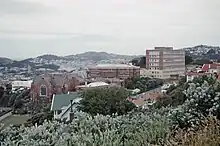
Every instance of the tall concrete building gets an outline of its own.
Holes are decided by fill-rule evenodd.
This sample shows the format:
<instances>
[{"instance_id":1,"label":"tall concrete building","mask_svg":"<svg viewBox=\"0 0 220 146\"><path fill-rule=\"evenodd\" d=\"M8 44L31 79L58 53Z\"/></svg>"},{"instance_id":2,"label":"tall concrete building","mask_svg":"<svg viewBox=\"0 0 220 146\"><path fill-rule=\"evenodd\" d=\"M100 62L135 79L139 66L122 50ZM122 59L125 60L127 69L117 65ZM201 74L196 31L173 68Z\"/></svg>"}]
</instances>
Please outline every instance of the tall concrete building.
<instances>
[{"instance_id":1,"label":"tall concrete building","mask_svg":"<svg viewBox=\"0 0 220 146\"><path fill-rule=\"evenodd\" d=\"M153 50L146 50L146 68L147 70L145 74L148 76L156 78L167 79L174 77L172 76L185 75L185 51L181 49L177 50L174 50L173 47L155 47L155 49Z\"/></svg>"}]
</instances>

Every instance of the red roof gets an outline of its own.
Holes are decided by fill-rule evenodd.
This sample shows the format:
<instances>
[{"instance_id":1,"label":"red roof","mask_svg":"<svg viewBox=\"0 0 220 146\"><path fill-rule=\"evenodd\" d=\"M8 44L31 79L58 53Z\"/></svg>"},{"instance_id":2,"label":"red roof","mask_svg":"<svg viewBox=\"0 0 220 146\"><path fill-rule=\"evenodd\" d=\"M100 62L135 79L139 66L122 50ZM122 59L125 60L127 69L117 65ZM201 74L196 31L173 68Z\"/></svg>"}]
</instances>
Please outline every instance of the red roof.
<instances>
[{"instance_id":1,"label":"red roof","mask_svg":"<svg viewBox=\"0 0 220 146\"><path fill-rule=\"evenodd\" d=\"M131 103L132 102L137 106L141 106L145 104L148 100L157 100L160 96L161 98L161 93L157 92L151 92L149 93L145 93L138 95L138 97L137 98L133 98L129 97L128 99Z\"/></svg>"},{"instance_id":2,"label":"red roof","mask_svg":"<svg viewBox=\"0 0 220 146\"><path fill-rule=\"evenodd\" d=\"M202 71L208 72L210 68L211 69L217 69L218 66L220 66L220 63L214 63L212 64L204 64L202 67Z\"/></svg>"}]
</instances>

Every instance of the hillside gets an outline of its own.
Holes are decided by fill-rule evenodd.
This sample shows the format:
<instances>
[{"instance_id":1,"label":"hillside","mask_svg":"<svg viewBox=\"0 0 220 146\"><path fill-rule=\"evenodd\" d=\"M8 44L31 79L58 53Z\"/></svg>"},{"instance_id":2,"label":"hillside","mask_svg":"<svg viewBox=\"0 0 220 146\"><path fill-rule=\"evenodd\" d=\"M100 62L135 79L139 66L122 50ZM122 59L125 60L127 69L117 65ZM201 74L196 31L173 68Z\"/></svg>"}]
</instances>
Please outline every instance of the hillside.
<instances>
[{"instance_id":1,"label":"hillside","mask_svg":"<svg viewBox=\"0 0 220 146\"><path fill-rule=\"evenodd\" d=\"M10 63L2 65L4 66L11 67L18 67L23 68L21 67L26 67L29 65L33 68L37 69L37 68L41 67L46 68L50 65L54 65L61 69L69 70L82 69L88 67L86 66L102 63L127 63L132 59L138 57L138 56L121 55L103 52L87 52L79 54L66 56L60 56L48 54L42 55L34 58L30 58L20 61L11 61Z\"/></svg>"},{"instance_id":2,"label":"hillside","mask_svg":"<svg viewBox=\"0 0 220 146\"><path fill-rule=\"evenodd\" d=\"M220 58L220 47L218 46L213 46L203 45L200 45L192 47L184 48L186 52L187 55L198 58L208 59L215 60L219 60Z\"/></svg>"},{"instance_id":3,"label":"hillside","mask_svg":"<svg viewBox=\"0 0 220 146\"><path fill-rule=\"evenodd\" d=\"M51 55L52 54L48 54L40 56L39 56L36 58L50 61L53 60L62 60L60 59L66 60L66 58L61 56Z\"/></svg>"},{"instance_id":4,"label":"hillside","mask_svg":"<svg viewBox=\"0 0 220 146\"><path fill-rule=\"evenodd\" d=\"M83 53L74 55L66 56L64 57L71 60L74 59L78 59L84 61L82 60L86 61L84 60L90 60L96 62L103 60L119 59L123 59L128 60L134 58L134 56L124 55L115 54L103 52L87 52Z\"/></svg>"},{"instance_id":5,"label":"hillside","mask_svg":"<svg viewBox=\"0 0 220 146\"><path fill-rule=\"evenodd\" d=\"M0 65L4 65L9 64L13 62L14 61L8 58L0 57Z\"/></svg>"}]
</instances>

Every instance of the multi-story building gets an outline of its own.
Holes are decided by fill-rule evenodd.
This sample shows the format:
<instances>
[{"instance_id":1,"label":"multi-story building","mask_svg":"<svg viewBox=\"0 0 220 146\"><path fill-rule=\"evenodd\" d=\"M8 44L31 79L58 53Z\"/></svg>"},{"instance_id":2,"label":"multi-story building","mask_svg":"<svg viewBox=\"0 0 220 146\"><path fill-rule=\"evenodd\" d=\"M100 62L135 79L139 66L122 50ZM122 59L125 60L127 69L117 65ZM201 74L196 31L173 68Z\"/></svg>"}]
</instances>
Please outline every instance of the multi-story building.
<instances>
[{"instance_id":1,"label":"multi-story building","mask_svg":"<svg viewBox=\"0 0 220 146\"><path fill-rule=\"evenodd\" d=\"M151 77L164 79L168 79L173 77L174 76L185 75L185 51L181 49L177 50L175 50L171 47L155 47L155 49L153 50L146 50L146 68L147 70L146 75Z\"/></svg>"},{"instance_id":2,"label":"multi-story building","mask_svg":"<svg viewBox=\"0 0 220 146\"><path fill-rule=\"evenodd\" d=\"M100 64L93 67L89 67L88 76L90 78L115 78L124 80L125 79L140 76L140 67L132 66L134 65L122 64Z\"/></svg>"}]
</instances>

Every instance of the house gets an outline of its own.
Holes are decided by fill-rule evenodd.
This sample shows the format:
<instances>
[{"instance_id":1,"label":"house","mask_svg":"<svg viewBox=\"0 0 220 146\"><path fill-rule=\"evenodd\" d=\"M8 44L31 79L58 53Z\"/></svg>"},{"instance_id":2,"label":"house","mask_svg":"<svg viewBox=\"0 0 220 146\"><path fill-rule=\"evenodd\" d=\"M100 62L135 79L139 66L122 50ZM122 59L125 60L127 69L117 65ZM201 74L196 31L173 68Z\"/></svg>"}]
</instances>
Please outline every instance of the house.
<instances>
[{"instance_id":1,"label":"house","mask_svg":"<svg viewBox=\"0 0 220 146\"><path fill-rule=\"evenodd\" d=\"M212 74L213 73L203 72L189 72L187 73L186 74L186 80L187 82L192 81L196 78L204 76L211 76Z\"/></svg>"},{"instance_id":2,"label":"house","mask_svg":"<svg viewBox=\"0 0 220 146\"><path fill-rule=\"evenodd\" d=\"M51 101L53 94L66 94L69 92L75 91L77 86L83 83L84 83L84 79L75 74L70 74L64 73L62 74L46 74L35 77L31 86L31 97L33 101L42 101L51 102Z\"/></svg>"},{"instance_id":3,"label":"house","mask_svg":"<svg viewBox=\"0 0 220 146\"><path fill-rule=\"evenodd\" d=\"M204 72L213 73L217 73L218 72L218 68L220 68L220 63L214 63L212 64L204 64L202 67L202 71Z\"/></svg>"},{"instance_id":4,"label":"house","mask_svg":"<svg viewBox=\"0 0 220 146\"><path fill-rule=\"evenodd\" d=\"M117 78L104 78L99 77L95 78L91 78L86 80L91 83L96 82L104 82L110 84L110 86L114 85L115 86L123 87L125 83L125 80L124 80Z\"/></svg>"},{"instance_id":5,"label":"house","mask_svg":"<svg viewBox=\"0 0 220 146\"><path fill-rule=\"evenodd\" d=\"M171 83L165 84L161 87L162 91L161 89L162 93L166 93L168 89L172 86L176 86L178 85L174 82L175 83Z\"/></svg>"},{"instance_id":6,"label":"house","mask_svg":"<svg viewBox=\"0 0 220 146\"><path fill-rule=\"evenodd\" d=\"M62 94L54 95L52 100L51 109L54 113L54 119L60 120L64 121L62 120L70 121L77 117L75 115L75 114L77 110L77 106L81 99L78 93L77 92L73 92L70 94Z\"/></svg>"},{"instance_id":7,"label":"house","mask_svg":"<svg viewBox=\"0 0 220 146\"><path fill-rule=\"evenodd\" d=\"M11 85L12 83L12 90L14 90L18 88L26 88L30 89L31 87L31 83L32 85L33 80L23 81L18 80L16 81L12 81Z\"/></svg>"},{"instance_id":8,"label":"house","mask_svg":"<svg viewBox=\"0 0 220 146\"><path fill-rule=\"evenodd\" d=\"M87 81L85 85L82 85L76 86L76 89L79 90L86 88L91 88L98 87L102 87L109 86L109 84L104 82L94 82L87 84Z\"/></svg>"},{"instance_id":9,"label":"house","mask_svg":"<svg viewBox=\"0 0 220 146\"><path fill-rule=\"evenodd\" d=\"M138 95L129 97L128 100L133 103L138 107L146 108L146 105L150 102L154 102L158 100L156 99L159 99L162 95L162 93L160 92L156 92L153 90L151 91L147 91L149 92L142 93Z\"/></svg>"}]
</instances>

